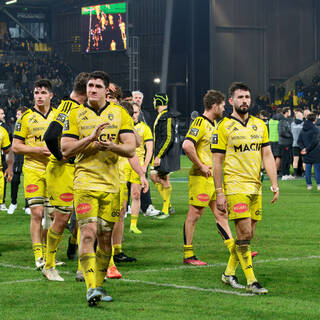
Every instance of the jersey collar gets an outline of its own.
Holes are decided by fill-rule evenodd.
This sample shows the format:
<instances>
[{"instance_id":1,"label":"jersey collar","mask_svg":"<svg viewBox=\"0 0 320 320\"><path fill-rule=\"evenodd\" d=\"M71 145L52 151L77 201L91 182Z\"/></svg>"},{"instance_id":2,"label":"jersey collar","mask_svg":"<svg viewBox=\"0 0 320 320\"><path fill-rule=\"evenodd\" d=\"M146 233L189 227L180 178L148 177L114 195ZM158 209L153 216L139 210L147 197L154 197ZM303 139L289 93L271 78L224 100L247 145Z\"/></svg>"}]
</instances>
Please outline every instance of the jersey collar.
<instances>
[{"instance_id":1,"label":"jersey collar","mask_svg":"<svg viewBox=\"0 0 320 320\"><path fill-rule=\"evenodd\" d=\"M52 110L52 109L51 105L47 113L47 114L44 115L44 114L39 111L34 108L36 107L32 107L31 109L32 111L37 113L41 115L44 119L47 119L49 115Z\"/></svg>"},{"instance_id":2,"label":"jersey collar","mask_svg":"<svg viewBox=\"0 0 320 320\"><path fill-rule=\"evenodd\" d=\"M249 115L245 122L243 122L240 120L230 115L229 118L234 120L238 122L243 126L246 127L251 117L251 115Z\"/></svg>"},{"instance_id":3,"label":"jersey collar","mask_svg":"<svg viewBox=\"0 0 320 320\"><path fill-rule=\"evenodd\" d=\"M85 107L93 111L96 115L100 116L103 111L109 106L108 102L106 102L105 106L98 111L97 111L86 103L84 105Z\"/></svg>"},{"instance_id":4,"label":"jersey collar","mask_svg":"<svg viewBox=\"0 0 320 320\"><path fill-rule=\"evenodd\" d=\"M214 122L210 120L210 119L203 115L199 116L206 120L213 126L215 126Z\"/></svg>"}]
</instances>

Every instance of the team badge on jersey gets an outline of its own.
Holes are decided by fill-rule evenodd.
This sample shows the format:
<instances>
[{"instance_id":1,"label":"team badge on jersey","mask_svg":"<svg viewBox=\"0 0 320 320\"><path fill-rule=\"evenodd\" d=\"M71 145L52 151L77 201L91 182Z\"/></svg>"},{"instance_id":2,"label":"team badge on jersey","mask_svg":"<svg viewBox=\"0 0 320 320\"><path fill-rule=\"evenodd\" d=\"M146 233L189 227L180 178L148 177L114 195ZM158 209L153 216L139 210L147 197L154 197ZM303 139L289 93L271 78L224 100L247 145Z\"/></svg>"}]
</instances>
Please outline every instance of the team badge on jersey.
<instances>
[{"instance_id":1,"label":"team badge on jersey","mask_svg":"<svg viewBox=\"0 0 320 320\"><path fill-rule=\"evenodd\" d=\"M218 144L218 134L213 134L212 137L212 144Z\"/></svg>"},{"instance_id":2,"label":"team badge on jersey","mask_svg":"<svg viewBox=\"0 0 320 320\"><path fill-rule=\"evenodd\" d=\"M108 118L111 122L114 118L114 115L112 114L108 114Z\"/></svg>"},{"instance_id":3,"label":"team badge on jersey","mask_svg":"<svg viewBox=\"0 0 320 320\"><path fill-rule=\"evenodd\" d=\"M61 113L57 116L57 118L56 119L62 123L64 123L67 117L65 114Z\"/></svg>"},{"instance_id":4,"label":"team badge on jersey","mask_svg":"<svg viewBox=\"0 0 320 320\"><path fill-rule=\"evenodd\" d=\"M191 135L196 137L198 135L199 131L199 129L193 128L192 128L189 133Z\"/></svg>"},{"instance_id":5,"label":"team badge on jersey","mask_svg":"<svg viewBox=\"0 0 320 320\"><path fill-rule=\"evenodd\" d=\"M64 128L65 132L67 130L69 130L69 120L65 120L64 124Z\"/></svg>"},{"instance_id":6,"label":"team badge on jersey","mask_svg":"<svg viewBox=\"0 0 320 320\"><path fill-rule=\"evenodd\" d=\"M256 125L252 125L252 129L255 131L257 131L257 126Z\"/></svg>"},{"instance_id":7,"label":"team badge on jersey","mask_svg":"<svg viewBox=\"0 0 320 320\"><path fill-rule=\"evenodd\" d=\"M15 127L15 131L16 131L20 132L21 130L21 123L16 123Z\"/></svg>"}]
</instances>

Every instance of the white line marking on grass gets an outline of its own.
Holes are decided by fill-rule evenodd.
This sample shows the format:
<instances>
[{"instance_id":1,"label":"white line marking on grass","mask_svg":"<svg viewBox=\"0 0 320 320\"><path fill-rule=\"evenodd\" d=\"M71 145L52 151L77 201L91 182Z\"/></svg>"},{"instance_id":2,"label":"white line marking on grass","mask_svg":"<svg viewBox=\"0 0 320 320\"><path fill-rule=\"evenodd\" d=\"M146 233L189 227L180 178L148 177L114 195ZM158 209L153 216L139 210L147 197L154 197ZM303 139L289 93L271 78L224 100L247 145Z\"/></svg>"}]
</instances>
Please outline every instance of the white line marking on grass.
<instances>
[{"instance_id":1,"label":"white line marking on grass","mask_svg":"<svg viewBox=\"0 0 320 320\"><path fill-rule=\"evenodd\" d=\"M15 269L19 269L26 270L37 271L37 270L34 266L34 268L26 266L18 266L10 264L0 263L0 267L3 267ZM59 273L66 274L71 274L71 272L67 271L60 271L59 269Z\"/></svg>"},{"instance_id":2,"label":"white line marking on grass","mask_svg":"<svg viewBox=\"0 0 320 320\"><path fill-rule=\"evenodd\" d=\"M219 293L235 295L242 296L252 296L255 294L236 292L238 291L229 291L220 289L204 288L192 286L186 286L173 284L165 283L161 283L145 281L138 280L122 279L120 281L135 283L139 283L149 285L163 287L170 287L178 289L183 289L201 291L206 292Z\"/></svg>"},{"instance_id":3,"label":"white line marking on grass","mask_svg":"<svg viewBox=\"0 0 320 320\"><path fill-rule=\"evenodd\" d=\"M34 282L42 281L44 279L25 279L21 280L11 281L4 282L0 282L0 285L5 285L19 283Z\"/></svg>"},{"instance_id":4,"label":"white line marking on grass","mask_svg":"<svg viewBox=\"0 0 320 320\"><path fill-rule=\"evenodd\" d=\"M196 270L198 270L204 268L211 268L225 266L228 264L226 263L218 263L214 264L209 264L205 266L197 267L186 265L168 268L154 269L138 270L134 270L126 272L124 273L126 274L141 273L149 273L165 271L175 271L183 269ZM313 256L300 257L284 258L270 259L258 260L254 260L254 264L268 263L271 262L271 263L285 261L295 261L316 259L320 259L320 256L312 255Z\"/></svg>"}]
</instances>

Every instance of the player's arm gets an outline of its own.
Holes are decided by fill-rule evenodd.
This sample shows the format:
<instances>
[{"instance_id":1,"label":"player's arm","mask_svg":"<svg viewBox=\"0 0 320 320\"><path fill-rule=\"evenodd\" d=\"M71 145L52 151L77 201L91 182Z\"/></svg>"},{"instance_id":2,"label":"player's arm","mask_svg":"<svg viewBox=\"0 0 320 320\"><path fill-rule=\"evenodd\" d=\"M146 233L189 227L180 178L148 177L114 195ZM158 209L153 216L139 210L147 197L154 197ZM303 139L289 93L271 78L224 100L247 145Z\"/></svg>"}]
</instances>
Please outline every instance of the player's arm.
<instances>
[{"instance_id":1,"label":"player's arm","mask_svg":"<svg viewBox=\"0 0 320 320\"><path fill-rule=\"evenodd\" d=\"M227 201L223 191L223 165L225 157L225 153L215 152L213 154L213 167L214 165L213 175L216 193L216 201L217 207L220 211L225 212L227 211Z\"/></svg>"},{"instance_id":2,"label":"player's arm","mask_svg":"<svg viewBox=\"0 0 320 320\"><path fill-rule=\"evenodd\" d=\"M135 137L136 143L136 147L140 147L142 142L142 138L135 129L133 130Z\"/></svg>"},{"instance_id":3,"label":"player's arm","mask_svg":"<svg viewBox=\"0 0 320 320\"><path fill-rule=\"evenodd\" d=\"M145 176L145 173L140 165L138 156L135 154L133 157L128 159L129 162L132 168L139 176L141 181L141 185L144 193L148 191L149 187L148 181Z\"/></svg>"},{"instance_id":4,"label":"player's arm","mask_svg":"<svg viewBox=\"0 0 320 320\"><path fill-rule=\"evenodd\" d=\"M262 158L265 171L266 171L271 183L271 189L274 193L274 196L270 203L273 203L278 199L279 195L279 190L277 180L277 171L275 162L274 157L272 153L271 147L269 145L267 146L262 147Z\"/></svg>"},{"instance_id":5,"label":"player's arm","mask_svg":"<svg viewBox=\"0 0 320 320\"><path fill-rule=\"evenodd\" d=\"M65 133L62 137L61 142L61 147L62 155L67 158L71 157L83 151L93 142L98 140L102 130L109 124L107 123L103 123L96 127L92 134L84 138L80 139L79 139L75 136L70 135Z\"/></svg>"},{"instance_id":6,"label":"player's arm","mask_svg":"<svg viewBox=\"0 0 320 320\"><path fill-rule=\"evenodd\" d=\"M7 148L9 149L4 149L5 155L6 153L6 158L7 168L4 173L4 177L6 178L7 182L11 182L13 175L13 170L14 156L13 152L11 148Z\"/></svg>"},{"instance_id":7,"label":"player's arm","mask_svg":"<svg viewBox=\"0 0 320 320\"><path fill-rule=\"evenodd\" d=\"M135 154L136 145L136 141L135 136L132 131L130 132L126 132L120 133L120 140L121 144L117 144L112 142L111 138L105 142L101 141L96 142L98 145L100 150L111 151L123 157L132 158Z\"/></svg>"},{"instance_id":8,"label":"player's arm","mask_svg":"<svg viewBox=\"0 0 320 320\"><path fill-rule=\"evenodd\" d=\"M51 153L50 152L47 147L38 147L25 145L24 139L15 138L13 139L12 148L13 152L17 153L18 154L29 155L33 156L31 155L40 156L38 155L46 156L50 156Z\"/></svg>"},{"instance_id":9,"label":"player's arm","mask_svg":"<svg viewBox=\"0 0 320 320\"><path fill-rule=\"evenodd\" d=\"M195 144L195 143L193 140L189 139L185 139L182 145L182 148L187 156L201 171L206 177L210 177L212 174L212 168L202 163L196 151Z\"/></svg>"},{"instance_id":10,"label":"player's arm","mask_svg":"<svg viewBox=\"0 0 320 320\"><path fill-rule=\"evenodd\" d=\"M59 138L61 135L63 128L63 126L59 123L55 121L52 121L49 126L44 135L44 140L47 146L50 151L55 157L58 160L62 160L63 156L59 146Z\"/></svg>"},{"instance_id":11,"label":"player's arm","mask_svg":"<svg viewBox=\"0 0 320 320\"><path fill-rule=\"evenodd\" d=\"M152 158L153 154L153 140L149 140L145 142L145 148L146 150L144 163L142 167L142 168L145 174L146 173L148 166Z\"/></svg>"}]
</instances>

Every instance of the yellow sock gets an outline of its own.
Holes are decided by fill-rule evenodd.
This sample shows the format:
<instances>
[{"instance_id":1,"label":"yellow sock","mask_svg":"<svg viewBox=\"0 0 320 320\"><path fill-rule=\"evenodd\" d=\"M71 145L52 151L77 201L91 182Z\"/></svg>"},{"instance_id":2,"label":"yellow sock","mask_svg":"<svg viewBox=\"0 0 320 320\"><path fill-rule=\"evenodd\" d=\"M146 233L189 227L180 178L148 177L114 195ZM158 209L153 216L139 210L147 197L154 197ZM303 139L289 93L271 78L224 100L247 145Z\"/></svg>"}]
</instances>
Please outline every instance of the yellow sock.
<instances>
[{"instance_id":1,"label":"yellow sock","mask_svg":"<svg viewBox=\"0 0 320 320\"><path fill-rule=\"evenodd\" d=\"M138 216L134 215L131 214L131 226L137 226Z\"/></svg>"},{"instance_id":2,"label":"yellow sock","mask_svg":"<svg viewBox=\"0 0 320 320\"><path fill-rule=\"evenodd\" d=\"M47 243L43 243L42 245L43 259L46 260L47 256Z\"/></svg>"},{"instance_id":3,"label":"yellow sock","mask_svg":"<svg viewBox=\"0 0 320 320\"><path fill-rule=\"evenodd\" d=\"M99 246L98 245L96 252L96 285L97 287L102 286L109 264L111 255L111 252L105 252L99 248Z\"/></svg>"},{"instance_id":4,"label":"yellow sock","mask_svg":"<svg viewBox=\"0 0 320 320\"><path fill-rule=\"evenodd\" d=\"M163 199L164 199L163 192L163 187L161 183L155 183L155 186L157 190L162 198Z\"/></svg>"},{"instance_id":5,"label":"yellow sock","mask_svg":"<svg viewBox=\"0 0 320 320\"><path fill-rule=\"evenodd\" d=\"M113 258L113 254L110 258L109 264L108 268L110 268L114 266L115 266L114 259Z\"/></svg>"},{"instance_id":6,"label":"yellow sock","mask_svg":"<svg viewBox=\"0 0 320 320\"><path fill-rule=\"evenodd\" d=\"M43 252L42 243L34 243L33 245L32 243L33 254L34 252L35 261L39 260L38 259L43 257Z\"/></svg>"},{"instance_id":7,"label":"yellow sock","mask_svg":"<svg viewBox=\"0 0 320 320\"><path fill-rule=\"evenodd\" d=\"M186 259L191 257L194 256L193 247L192 245L184 245L184 258Z\"/></svg>"},{"instance_id":8,"label":"yellow sock","mask_svg":"<svg viewBox=\"0 0 320 320\"><path fill-rule=\"evenodd\" d=\"M89 254L84 254L80 256L80 262L82 271L83 269L83 274L84 276L87 289L92 288L96 288L96 254L94 253L87 253Z\"/></svg>"},{"instance_id":9,"label":"yellow sock","mask_svg":"<svg viewBox=\"0 0 320 320\"><path fill-rule=\"evenodd\" d=\"M166 214L170 213L169 212L169 208L171 195L172 191L172 187L171 186L167 188L163 188L163 205L162 212L164 212Z\"/></svg>"},{"instance_id":10,"label":"yellow sock","mask_svg":"<svg viewBox=\"0 0 320 320\"><path fill-rule=\"evenodd\" d=\"M55 267L55 262L56 252L59 244L62 238L62 234L59 234L53 231L51 227L50 227L47 234L47 248L46 261L45 268L48 269Z\"/></svg>"},{"instance_id":11,"label":"yellow sock","mask_svg":"<svg viewBox=\"0 0 320 320\"><path fill-rule=\"evenodd\" d=\"M78 267L77 271L82 271L81 267L80 258L79 250L80 246L80 230L79 226L77 232L77 236L78 252Z\"/></svg>"},{"instance_id":12,"label":"yellow sock","mask_svg":"<svg viewBox=\"0 0 320 320\"><path fill-rule=\"evenodd\" d=\"M239 259L235 250L235 241L232 237L232 239L224 240L224 243L227 247L230 253L230 255L227 267L224 273L228 276L233 275L234 277L236 270L236 269L239 263Z\"/></svg>"},{"instance_id":13,"label":"yellow sock","mask_svg":"<svg viewBox=\"0 0 320 320\"><path fill-rule=\"evenodd\" d=\"M256 281L257 281L253 272L252 259L250 245L248 244L239 244L238 240L237 239L235 249L241 265L247 280L247 284L250 284Z\"/></svg>"},{"instance_id":14,"label":"yellow sock","mask_svg":"<svg viewBox=\"0 0 320 320\"><path fill-rule=\"evenodd\" d=\"M116 255L120 254L122 251L122 244L114 244L113 247L113 254Z\"/></svg>"}]
</instances>

